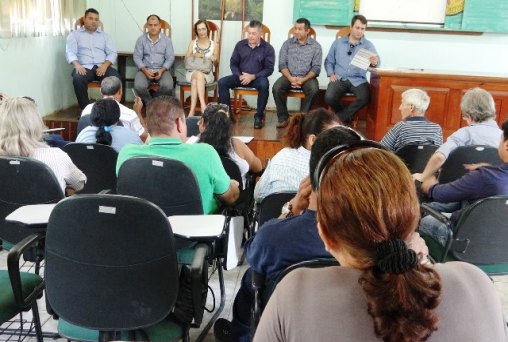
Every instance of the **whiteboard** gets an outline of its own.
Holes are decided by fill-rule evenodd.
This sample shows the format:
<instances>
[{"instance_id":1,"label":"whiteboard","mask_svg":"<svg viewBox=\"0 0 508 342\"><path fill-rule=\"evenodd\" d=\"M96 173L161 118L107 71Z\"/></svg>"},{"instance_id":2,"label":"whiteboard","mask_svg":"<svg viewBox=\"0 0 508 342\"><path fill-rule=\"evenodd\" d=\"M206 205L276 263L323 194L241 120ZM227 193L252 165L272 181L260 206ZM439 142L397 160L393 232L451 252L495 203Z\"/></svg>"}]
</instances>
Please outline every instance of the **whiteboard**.
<instances>
[{"instance_id":1,"label":"whiteboard","mask_svg":"<svg viewBox=\"0 0 508 342\"><path fill-rule=\"evenodd\" d=\"M447 0L361 0L360 3L359 13L365 16L369 22L373 21L386 22L434 24L440 25L444 24Z\"/></svg>"}]
</instances>

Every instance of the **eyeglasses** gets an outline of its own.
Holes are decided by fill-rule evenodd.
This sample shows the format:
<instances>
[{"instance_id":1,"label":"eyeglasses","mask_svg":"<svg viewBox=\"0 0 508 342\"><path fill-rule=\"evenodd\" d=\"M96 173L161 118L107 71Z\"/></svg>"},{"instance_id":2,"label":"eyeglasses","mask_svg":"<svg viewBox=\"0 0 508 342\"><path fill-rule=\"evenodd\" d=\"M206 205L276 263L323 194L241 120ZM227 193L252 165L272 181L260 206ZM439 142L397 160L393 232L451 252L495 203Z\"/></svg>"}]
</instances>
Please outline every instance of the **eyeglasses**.
<instances>
[{"instance_id":1,"label":"eyeglasses","mask_svg":"<svg viewBox=\"0 0 508 342\"><path fill-rule=\"evenodd\" d=\"M349 44L350 46L350 48L347 54L350 56L353 52L353 49L357 46L353 44Z\"/></svg>"},{"instance_id":2,"label":"eyeglasses","mask_svg":"<svg viewBox=\"0 0 508 342\"><path fill-rule=\"evenodd\" d=\"M222 110L228 113L229 113L229 106L225 104L214 102L209 102L206 107L207 108L213 108L218 107L217 111L218 110Z\"/></svg>"},{"instance_id":3,"label":"eyeglasses","mask_svg":"<svg viewBox=\"0 0 508 342\"><path fill-rule=\"evenodd\" d=\"M359 149L368 148L374 148L382 150L387 150L385 147L376 142L368 140L362 140L350 144L346 144L337 146L333 148L324 154L319 161L314 171L313 178L313 183L318 190L322 179L326 173L328 166L332 164L335 159L344 154L351 151Z\"/></svg>"}]
</instances>

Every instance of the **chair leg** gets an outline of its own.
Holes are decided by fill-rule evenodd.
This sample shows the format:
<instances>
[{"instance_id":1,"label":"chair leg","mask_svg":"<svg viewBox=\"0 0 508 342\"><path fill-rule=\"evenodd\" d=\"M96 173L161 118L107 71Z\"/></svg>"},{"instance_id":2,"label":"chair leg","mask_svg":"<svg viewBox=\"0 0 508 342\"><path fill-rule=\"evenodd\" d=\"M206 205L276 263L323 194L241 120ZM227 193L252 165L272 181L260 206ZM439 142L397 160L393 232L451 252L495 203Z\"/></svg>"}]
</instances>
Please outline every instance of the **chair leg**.
<instances>
[{"instance_id":1,"label":"chair leg","mask_svg":"<svg viewBox=\"0 0 508 342\"><path fill-rule=\"evenodd\" d=\"M182 106L183 108L184 106L184 98L185 92L183 86L180 86L180 102Z\"/></svg>"},{"instance_id":2,"label":"chair leg","mask_svg":"<svg viewBox=\"0 0 508 342\"><path fill-rule=\"evenodd\" d=\"M43 342L43 336L41 323L37 304L37 301L34 299L31 306L32 310L34 327L35 328L36 336L38 342Z\"/></svg>"}]
</instances>

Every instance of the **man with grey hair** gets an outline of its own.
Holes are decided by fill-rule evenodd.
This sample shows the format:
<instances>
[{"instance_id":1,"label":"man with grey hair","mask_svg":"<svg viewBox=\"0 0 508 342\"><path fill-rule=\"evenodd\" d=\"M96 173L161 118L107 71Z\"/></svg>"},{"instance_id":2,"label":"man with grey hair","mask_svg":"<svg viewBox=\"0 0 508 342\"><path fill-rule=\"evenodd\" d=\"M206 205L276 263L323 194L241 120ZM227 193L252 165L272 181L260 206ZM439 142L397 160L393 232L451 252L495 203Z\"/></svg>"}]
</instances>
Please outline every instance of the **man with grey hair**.
<instances>
[{"instance_id":1,"label":"man with grey hair","mask_svg":"<svg viewBox=\"0 0 508 342\"><path fill-rule=\"evenodd\" d=\"M496 113L494 100L491 94L485 90L477 87L469 90L465 93L461 101L461 106L462 118L467 122L468 126L461 128L449 136L445 143L435 152L429 160L423 172L413 174L414 179L422 182L431 176L440 169L452 151L461 146L474 145L484 145L497 147L499 143L499 137L502 132L495 120Z\"/></svg>"},{"instance_id":2,"label":"man with grey hair","mask_svg":"<svg viewBox=\"0 0 508 342\"><path fill-rule=\"evenodd\" d=\"M140 97L136 96L134 103L133 110L125 106L120 103L123 91L121 82L119 78L115 76L112 76L102 79L100 91L104 98L114 98L120 107L120 121L124 127L128 128L137 133L141 140L145 141L148 135L143 124L144 120L141 114L141 112L143 105ZM78 134L85 127L91 124L89 120L93 105L93 103L86 106L82 111L80 120L78 124Z\"/></svg>"},{"instance_id":3,"label":"man with grey hair","mask_svg":"<svg viewBox=\"0 0 508 342\"><path fill-rule=\"evenodd\" d=\"M428 121L424 115L430 103L430 98L426 92L420 89L408 89L402 93L399 109L401 113L402 120L393 126L383 138L380 143L384 146L395 152L401 148L409 144L432 145L440 146L443 142L442 128L438 124Z\"/></svg>"}]
</instances>

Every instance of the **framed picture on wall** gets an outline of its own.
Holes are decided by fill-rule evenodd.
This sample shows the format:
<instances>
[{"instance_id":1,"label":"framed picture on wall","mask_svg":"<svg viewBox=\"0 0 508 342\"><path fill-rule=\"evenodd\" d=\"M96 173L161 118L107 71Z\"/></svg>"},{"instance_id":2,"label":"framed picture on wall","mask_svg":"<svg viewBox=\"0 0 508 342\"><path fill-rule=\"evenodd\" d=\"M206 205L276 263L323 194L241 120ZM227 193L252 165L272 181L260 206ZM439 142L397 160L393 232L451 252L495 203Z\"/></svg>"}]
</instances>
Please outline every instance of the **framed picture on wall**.
<instances>
[{"instance_id":1,"label":"framed picture on wall","mask_svg":"<svg viewBox=\"0 0 508 342\"><path fill-rule=\"evenodd\" d=\"M242 21L242 14L243 2L245 2L245 21L257 20L262 21L263 17L263 8L264 0L225 0L224 20L233 21ZM220 0L201 0L199 3L199 10L198 12L199 18L203 19L220 20Z\"/></svg>"}]
</instances>

